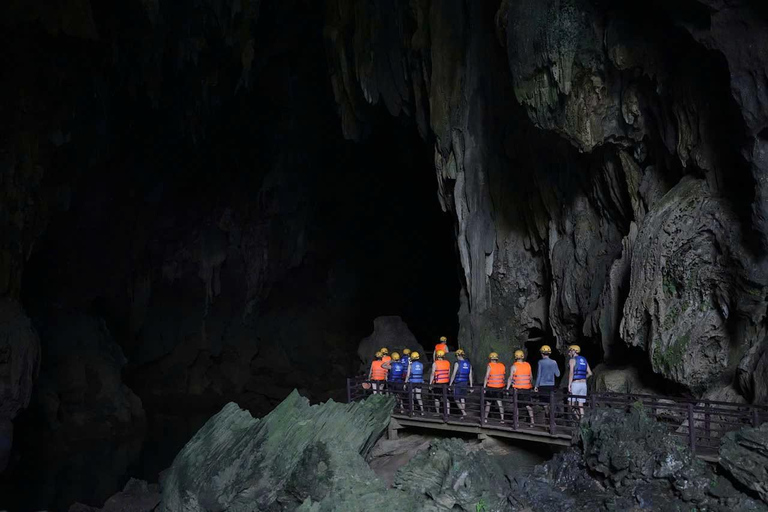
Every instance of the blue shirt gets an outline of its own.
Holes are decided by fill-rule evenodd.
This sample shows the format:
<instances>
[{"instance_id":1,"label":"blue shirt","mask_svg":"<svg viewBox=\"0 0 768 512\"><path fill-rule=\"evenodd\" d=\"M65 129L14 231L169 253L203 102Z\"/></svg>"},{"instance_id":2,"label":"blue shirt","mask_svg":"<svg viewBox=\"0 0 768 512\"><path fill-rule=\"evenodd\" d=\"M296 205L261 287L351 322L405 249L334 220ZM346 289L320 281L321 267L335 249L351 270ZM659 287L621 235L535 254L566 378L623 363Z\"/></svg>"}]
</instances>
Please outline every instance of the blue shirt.
<instances>
[{"instance_id":1,"label":"blue shirt","mask_svg":"<svg viewBox=\"0 0 768 512\"><path fill-rule=\"evenodd\" d=\"M558 365L554 360L547 358L543 358L538 363L538 368L536 380L534 387L547 386L555 386L555 377L559 377L560 373Z\"/></svg>"}]
</instances>

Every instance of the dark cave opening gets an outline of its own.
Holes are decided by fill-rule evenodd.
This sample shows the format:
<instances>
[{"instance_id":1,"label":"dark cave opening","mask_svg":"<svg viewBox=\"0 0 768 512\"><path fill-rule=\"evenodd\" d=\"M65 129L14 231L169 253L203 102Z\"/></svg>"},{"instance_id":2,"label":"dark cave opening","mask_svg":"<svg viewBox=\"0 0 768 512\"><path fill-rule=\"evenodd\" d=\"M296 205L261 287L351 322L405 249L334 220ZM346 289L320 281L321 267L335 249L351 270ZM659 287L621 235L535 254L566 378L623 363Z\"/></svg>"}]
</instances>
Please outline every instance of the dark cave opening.
<instances>
[{"instance_id":1,"label":"dark cave opening","mask_svg":"<svg viewBox=\"0 0 768 512\"><path fill-rule=\"evenodd\" d=\"M100 139L90 133L92 145L66 147L56 156L59 172L45 174L44 187L60 204L27 261L20 298L40 335L43 348L42 378L29 408L16 418L12 460L0 479L0 506L16 510L64 510L75 501L100 506L133 476L154 482L196 430L224 404L231 400L261 417L295 388L314 401L343 398L344 378L357 369L357 343L370 333L376 316L399 315L424 345L439 335L457 336L460 283L452 217L439 208L431 142L421 139L412 120L390 116L383 107L373 114L370 136L358 143L344 140L330 84L321 35L322 9L317 5L299 20L288 20L290 9L266 2L260 14L258 48L248 85L220 63L231 57L223 46L205 49L196 72L206 75L208 105L200 109L196 78L190 71L171 74L154 97L124 84L123 68L102 69L100 99L110 116ZM53 55L45 65L57 70L83 49L66 37L53 37L33 27L35 39ZM123 66L138 65L141 49L128 48ZM66 88L73 95L95 93L87 88ZM183 23L167 27L170 32L186 30ZM134 394L142 401L138 417Z\"/></svg>"}]
</instances>

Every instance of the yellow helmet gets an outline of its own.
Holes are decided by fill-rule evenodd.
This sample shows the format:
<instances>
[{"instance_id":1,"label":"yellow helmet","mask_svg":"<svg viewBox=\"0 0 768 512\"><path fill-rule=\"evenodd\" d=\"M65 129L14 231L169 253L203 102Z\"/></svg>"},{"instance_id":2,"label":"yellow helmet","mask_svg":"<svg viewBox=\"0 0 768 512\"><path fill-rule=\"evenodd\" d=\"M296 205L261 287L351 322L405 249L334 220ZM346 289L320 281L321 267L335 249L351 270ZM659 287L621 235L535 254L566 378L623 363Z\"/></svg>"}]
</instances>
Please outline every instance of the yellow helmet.
<instances>
[{"instance_id":1,"label":"yellow helmet","mask_svg":"<svg viewBox=\"0 0 768 512\"><path fill-rule=\"evenodd\" d=\"M407 356L407 355L411 354L411 350L407 348L404 348L402 352L403 352L403 354Z\"/></svg>"},{"instance_id":2,"label":"yellow helmet","mask_svg":"<svg viewBox=\"0 0 768 512\"><path fill-rule=\"evenodd\" d=\"M375 357L378 358L382 358L383 356L382 352L381 351L377 351L375 354Z\"/></svg>"},{"instance_id":3,"label":"yellow helmet","mask_svg":"<svg viewBox=\"0 0 768 512\"><path fill-rule=\"evenodd\" d=\"M455 355L460 356L465 356L465 351L462 349L460 348L455 351Z\"/></svg>"},{"instance_id":4,"label":"yellow helmet","mask_svg":"<svg viewBox=\"0 0 768 512\"><path fill-rule=\"evenodd\" d=\"M551 350L550 346L546 345L543 345L540 349L540 353L545 354L551 354Z\"/></svg>"},{"instance_id":5,"label":"yellow helmet","mask_svg":"<svg viewBox=\"0 0 768 512\"><path fill-rule=\"evenodd\" d=\"M400 360L400 354L396 352L393 352L391 355L391 359L394 361L396 361Z\"/></svg>"},{"instance_id":6,"label":"yellow helmet","mask_svg":"<svg viewBox=\"0 0 768 512\"><path fill-rule=\"evenodd\" d=\"M447 342L447 337L445 336L441 336L439 340L442 342Z\"/></svg>"},{"instance_id":7,"label":"yellow helmet","mask_svg":"<svg viewBox=\"0 0 768 512\"><path fill-rule=\"evenodd\" d=\"M443 358L445 356L445 352L442 350L438 350L436 353L436 357L439 358Z\"/></svg>"},{"instance_id":8,"label":"yellow helmet","mask_svg":"<svg viewBox=\"0 0 768 512\"><path fill-rule=\"evenodd\" d=\"M411 360L417 360L420 358L420 354L417 352L412 352L410 356Z\"/></svg>"},{"instance_id":9,"label":"yellow helmet","mask_svg":"<svg viewBox=\"0 0 768 512\"><path fill-rule=\"evenodd\" d=\"M491 352L488 357L489 357L490 360L498 360L499 358L499 357L498 353L494 352Z\"/></svg>"},{"instance_id":10,"label":"yellow helmet","mask_svg":"<svg viewBox=\"0 0 768 512\"><path fill-rule=\"evenodd\" d=\"M525 353L521 350L516 350L514 353L514 358L517 359L524 359L525 357Z\"/></svg>"},{"instance_id":11,"label":"yellow helmet","mask_svg":"<svg viewBox=\"0 0 768 512\"><path fill-rule=\"evenodd\" d=\"M387 348L386 347L382 347L384 348L381 348L380 352L383 354L388 354L389 352Z\"/></svg>"},{"instance_id":12,"label":"yellow helmet","mask_svg":"<svg viewBox=\"0 0 768 512\"><path fill-rule=\"evenodd\" d=\"M580 353L580 346L576 345L570 345L569 347L569 351L572 350L574 350L577 354Z\"/></svg>"}]
</instances>

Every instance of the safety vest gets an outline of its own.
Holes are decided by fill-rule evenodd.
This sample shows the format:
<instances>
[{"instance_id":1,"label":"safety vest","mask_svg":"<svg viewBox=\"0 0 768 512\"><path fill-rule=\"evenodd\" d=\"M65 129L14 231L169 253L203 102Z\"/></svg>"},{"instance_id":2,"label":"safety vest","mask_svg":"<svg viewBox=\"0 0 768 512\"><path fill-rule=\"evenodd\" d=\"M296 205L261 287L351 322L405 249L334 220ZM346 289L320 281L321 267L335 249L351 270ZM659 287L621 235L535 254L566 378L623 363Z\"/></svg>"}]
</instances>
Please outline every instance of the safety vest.
<instances>
[{"instance_id":1,"label":"safety vest","mask_svg":"<svg viewBox=\"0 0 768 512\"><path fill-rule=\"evenodd\" d=\"M435 346L435 352L436 352L440 350L445 351L443 352L448 353L448 348L446 343L440 343Z\"/></svg>"},{"instance_id":2,"label":"safety vest","mask_svg":"<svg viewBox=\"0 0 768 512\"><path fill-rule=\"evenodd\" d=\"M468 360L457 361L458 366L458 370L454 382L457 383L465 383L469 381L469 377L471 369L471 366Z\"/></svg>"},{"instance_id":3,"label":"safety vest","mask_svg":"<svg viewBox=\"0 0 768 512\"><path fill-rule=\"evenodd\" d=\"M578 355L574 358L575 360L575 364L573 372L573 380L585 380L587 377L587 370L588 364L586 358L582 356Z\"/></svg>"},{"instance_id":4,"label":"safety vest","mask_svg":"<svg viewBox=\"0 0 768 512\"><path fill-rule=\"evenodd\" d=\"M391 357L388 355L386 355L382 357L382 362L387 362L391 361Z\"/></svg>"},{"instance_id":5,"label":"safety vest","mask_svg":"<svg viewBox=\"0 0 768 512\"><path fill-rule=\"evenodd\" d=\"M408 356L402 356L401 359L401 361L406 369L409 367L410 363L410 357Z\"/></svg>"},{"instance_id":6,"label":"safety vest","mask_svg":"<svg viewBox=\"0 0 768 512\"><path fill-rule=\"evenodd\" d=\"M503 363L493 362L489 362L488 367L489 365L490 371L487 386L490 388L496 388L496 389L504 387L505 369L505 365Z\"/></svg>"},{"instance_id":7,"label":"safety vest","mask_svg":"<svg viewBox=\"0 0 768 512\"><path fill-rule=\"evenodd\" d=\"M371 367L371 379L375 381L382 381L386 379L388 373L386 369L382 368L383 361L379 360L377 361L373 361Z\"/></svg>"},{"instance_id":8,"label":"safety vest","mask_svg":"<svg viewBox=\"0 0 768 512\"><path fill-rule=\"evenodd\" d=\"M423 383L423 373L424 365L419 361L415 361L411 363L411 372L410 376L409 381L413 383Z\"/></svg>"},{"instance_id":9,"label":"safety vest","mask_svg":"<svg viewBox=\"0 0 768 512\"><path fill-rule=\"evenodd\" d=\"M390 371L388 373L388 380L392 382L403 382L404 378L404 365L400 362L391 363Z\"/></svg>"},{"instance_id":10,"label":"safety vest","mask_svg":"<svg viewBox=\"0 0 768 512\"><path fill-rule=\"evenodd\" d=\"M436 360L434 363L435 369L434 382L437 384L443 384L449 382L450 370L450 363L445 360Z\"/></svg>"},{"instance_id":11,"label":"safety vest","mask_svg":"<svg viewBox=\"0 0 768 512\"><path fill-rule=\"evenodd\" d=\"M531 365L527 362L515 362L513 365L515 369L513 375L513 388L518 389L532 389L532 372Z\"/></svg>"}]
</instances>

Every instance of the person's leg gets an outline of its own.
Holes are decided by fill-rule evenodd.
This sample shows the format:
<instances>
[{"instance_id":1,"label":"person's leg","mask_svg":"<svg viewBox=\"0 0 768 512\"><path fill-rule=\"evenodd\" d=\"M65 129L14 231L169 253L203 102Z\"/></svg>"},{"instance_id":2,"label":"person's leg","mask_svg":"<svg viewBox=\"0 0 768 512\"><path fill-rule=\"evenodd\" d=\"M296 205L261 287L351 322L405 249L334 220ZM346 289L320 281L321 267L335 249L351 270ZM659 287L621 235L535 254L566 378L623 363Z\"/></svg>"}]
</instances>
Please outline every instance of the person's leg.
<instances>
[{"instance_id":1,"label":"person's leg","mask_svg":"<svg viewBox=\"0 0 768 512\"><path fill-rule=\"evenodd\" d=\"M416 387L414 390L416 398L416 400L420 409L422 417L424 414L424 407L422 399L422 394L421 387Z\"/></svg>"},{"instance_id":2,"label":"person's leg","mask_svg":"<svg viewBox=\"0 0 768 512\"><path fill-rule=\"evenodd\" d=\"M575 393L580 397L576 399L577 400L580 413L580 419L584 418L584 404L586 400L581 397L586 397L587 393L587 386L586 382L580 382L578 386L574 389Z\"/></svg>"}]
</instances>

